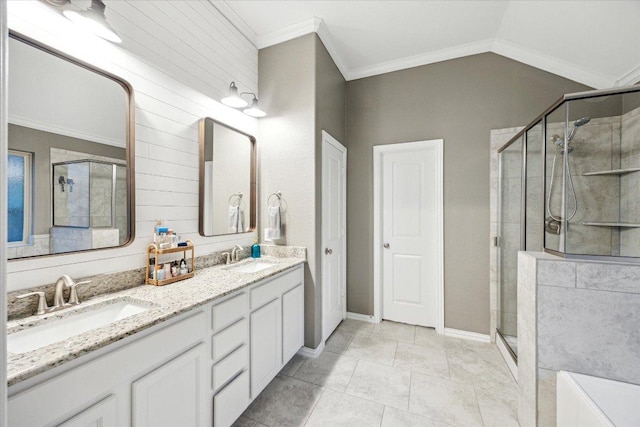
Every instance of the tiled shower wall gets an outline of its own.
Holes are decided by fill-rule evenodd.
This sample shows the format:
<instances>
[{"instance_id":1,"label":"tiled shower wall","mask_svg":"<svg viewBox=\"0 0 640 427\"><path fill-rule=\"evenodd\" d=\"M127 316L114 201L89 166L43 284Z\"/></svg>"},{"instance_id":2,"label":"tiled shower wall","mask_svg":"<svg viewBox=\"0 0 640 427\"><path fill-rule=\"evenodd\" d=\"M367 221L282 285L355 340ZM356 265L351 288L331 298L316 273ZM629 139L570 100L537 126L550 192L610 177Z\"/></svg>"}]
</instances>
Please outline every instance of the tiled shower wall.
<instances>
[{"instance_id":1,"label":"tiled shower wall","mask_svg":"<svg viewBox=\"0 0 640 427\"><path fill-rule=\"evenodd\" d=\"M519 255L518 335L519 345L518 374L519 385L519 420L522 427L555 425L556 410L555 405L556 388L555 377L557 371L564 370L637 384L640 384L640 313L640 264L593 262L581 260L568 260L548 254L522 251Z\"/></svg>"}]
</instances>

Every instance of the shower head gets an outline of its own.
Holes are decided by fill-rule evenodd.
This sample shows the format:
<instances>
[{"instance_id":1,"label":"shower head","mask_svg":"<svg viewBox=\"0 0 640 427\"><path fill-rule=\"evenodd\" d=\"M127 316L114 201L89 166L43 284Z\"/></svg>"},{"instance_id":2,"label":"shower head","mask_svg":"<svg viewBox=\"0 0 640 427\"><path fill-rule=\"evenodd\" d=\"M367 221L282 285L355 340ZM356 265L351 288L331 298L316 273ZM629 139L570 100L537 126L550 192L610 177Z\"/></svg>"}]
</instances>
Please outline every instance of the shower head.
<instances>
[{"instance_id":1,"label":"shower head","mask_svg":"<svg viewBox=\"0 0 640 427\"><path fill-rule=\"evenodd\" d=\"M573 129L572 129L570 134L567 139L569 143L570 142L571 142L575 135L579 127L585 125L590 122L591 119L588 117L583 117L576 120L573 125Z\"/></svg>"},{"instance_id":2,"label":"shower head","mask_svg":"<svg viewBox=\"0 0 640 427\"><path fill-rule=\"evenodd\" d=\"M584 117L577 119L574 123L574 127L579 127L584 125L590 122L591 119L588 117Z\"/></svg>"}]
</instances>

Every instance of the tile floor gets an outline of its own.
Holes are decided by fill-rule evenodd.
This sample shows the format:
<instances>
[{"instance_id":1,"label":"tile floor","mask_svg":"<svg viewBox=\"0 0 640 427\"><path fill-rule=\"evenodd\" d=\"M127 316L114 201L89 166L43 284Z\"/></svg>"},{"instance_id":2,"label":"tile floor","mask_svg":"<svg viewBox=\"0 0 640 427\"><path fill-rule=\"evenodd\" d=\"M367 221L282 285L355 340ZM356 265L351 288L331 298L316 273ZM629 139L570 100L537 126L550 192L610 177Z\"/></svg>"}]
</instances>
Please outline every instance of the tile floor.
<instances>
[{"instance_id":1,"label":"tile floor","mask_svg":"<svg viewBox=\"0 0 640 427\"><path fill-rule=\"evenodd\" d=\"M342 322L326 343L326 348L316 360L296 355L291 361L255 400L236 423L234 427L291 426L375 426L390 427L413 426L517 426L517 394L516 385L495 345L439 336L432 329L385 321L377 325L348 319Z\"/></svg>"}]
</instances>

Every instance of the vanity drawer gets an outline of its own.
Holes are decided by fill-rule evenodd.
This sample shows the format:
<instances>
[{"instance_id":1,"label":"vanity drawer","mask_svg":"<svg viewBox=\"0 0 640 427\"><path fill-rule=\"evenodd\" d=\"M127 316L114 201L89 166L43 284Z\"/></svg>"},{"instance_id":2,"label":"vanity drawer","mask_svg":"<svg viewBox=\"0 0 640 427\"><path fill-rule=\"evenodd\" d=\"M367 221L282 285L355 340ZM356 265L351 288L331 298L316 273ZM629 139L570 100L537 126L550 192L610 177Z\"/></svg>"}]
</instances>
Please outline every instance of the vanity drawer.
<instances>
[{"instance_id":1,"label":"vanity drawer","mask_svg":"<svg viewBox=\"0 0 640 427\"><path fill-rule=\"evenodd\" d=\"M214 362L218 360L243 344L247 343L248 328L247 319L242 319L224 330L214 335L212 341L212 357Z\"/></svg>"},{"instance_id":2,"label":"vanity drawer","mask_svg":"<svg viewBox=\"0 0 640 427\"><path fill-rule=\"evenodd\" d=\"M249 378L248 371L244 371L230 383L219 392L213 399L214 407L213 409L214 427L226 427L231 426L244 411L249 404Z\"/></svg>"},{"instance_id":3,"label":"vanity drawer","mask_svg":"<svg viewBox=\"0 0 640 427\"><path fill-rule=\"evenodd\" d=\"M214 306L212 310L212 326L214 333L221 330L244 316L246 312L247 302L248 296L246 292L243 293Z\"/></svg>"},{"instance_id":4,"label":"vanity drawer","mask_svg":"<svg viewBox=\"0 0 640 427\"><path fill-rule=\"evenodd\" d=\"M303 269L298 267L276 278L251 289L251 310L254 310L279 297L283 293L303 282Z\"/></svg>"},{"instance_id":5,"label":"vanity drawer","mask_svg":"<svg viewBox=\"0 0 640 427\"><path fill-rule=\"evenodd\" d=\"M213 366L212 371L212 381L214 393L223 385L248 367L248 345L245 344Z\"/></svg>"}]
</instances>

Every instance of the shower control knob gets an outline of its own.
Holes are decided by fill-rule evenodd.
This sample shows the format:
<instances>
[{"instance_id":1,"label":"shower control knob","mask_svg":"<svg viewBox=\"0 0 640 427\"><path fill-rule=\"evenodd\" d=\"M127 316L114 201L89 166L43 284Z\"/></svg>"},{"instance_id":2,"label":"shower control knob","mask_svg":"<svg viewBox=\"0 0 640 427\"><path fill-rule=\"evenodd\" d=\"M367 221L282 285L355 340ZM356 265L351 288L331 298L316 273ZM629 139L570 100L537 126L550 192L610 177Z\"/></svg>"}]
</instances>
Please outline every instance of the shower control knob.
<instances>
[{"instance_id":1,"label":"shower control knob","mask_svg":"<svg viewBox=\"0 0 640 427\"><path fill-rule=\"evenodd\" d=\"M389 249L390 248L390 244L388 243L384 243L383 246L385 249Z\"/></svg>"}]
</instances>

